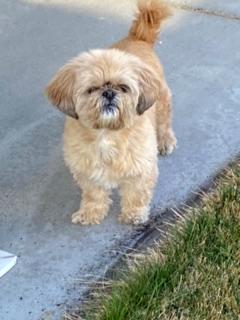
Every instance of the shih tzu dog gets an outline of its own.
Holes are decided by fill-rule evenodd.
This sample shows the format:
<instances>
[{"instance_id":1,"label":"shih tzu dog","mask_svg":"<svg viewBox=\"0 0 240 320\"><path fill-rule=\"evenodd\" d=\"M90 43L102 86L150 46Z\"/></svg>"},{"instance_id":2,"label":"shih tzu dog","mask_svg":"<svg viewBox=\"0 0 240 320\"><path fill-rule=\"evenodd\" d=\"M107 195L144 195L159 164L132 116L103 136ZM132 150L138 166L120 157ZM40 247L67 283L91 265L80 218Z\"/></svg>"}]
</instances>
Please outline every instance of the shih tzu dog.
<instances>
[{"instance_id":1,"label":"shih tzu dog","mask_svg":"<svg viewBox=\"0 0 240 320\"><path fill-rule=\"evenodd\" d=\"M176 146L176 140L171 125L171 93L165 80L163 69L153 49L154 44L157 39L162 21L170 15L170 11L167 5L160 0L138 1L138 11L129 32L128 36L108 49L93 50L82 54L71 60L59 70L46 89L46 94L51 103L67 115L64 133L64 157L66 163L82 191L82 197L80 209L72 215L72 223L89 224L99 224L107 214L111 203L110 194L112 188L118 187L121 195L121 212L118 220L124 223L138 224L143 223L149 218L149 206L158 174L157 154L170 154Z\"/></svg>"}]
</instances>

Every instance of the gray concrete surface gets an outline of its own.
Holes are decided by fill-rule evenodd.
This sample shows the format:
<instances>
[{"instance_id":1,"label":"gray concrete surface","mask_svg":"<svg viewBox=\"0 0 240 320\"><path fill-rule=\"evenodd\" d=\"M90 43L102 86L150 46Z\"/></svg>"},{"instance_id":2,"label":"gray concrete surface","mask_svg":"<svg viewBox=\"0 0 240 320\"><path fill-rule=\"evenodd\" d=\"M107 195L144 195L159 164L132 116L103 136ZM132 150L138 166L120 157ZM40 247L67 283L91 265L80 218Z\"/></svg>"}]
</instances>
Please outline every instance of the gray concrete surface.
<instances>
[{"instance_id":1,"label":"gray concrete surface","mask_svg":"<svg viewBox=\"0 0 240 320\"><path fill-rule=\"evenodd\" d=\"M43 88L55 71L67 60L81 51L95 47L105 47L125 34L129 25L129 11L126 19L94 10L94 6L89 9L41 6L35 4L1 0L0 25L0 139L0 248L18 254L18 265L0 280L0 320L36 320L43 316L48 319L58 319L66 304L75 304L85 288L84 279L102 275L114 256L112 251L117 248L120 241L131 234L132 227L118 225L116 218L119 209L117 197L110 214L100 226L85 227L70 224L70 214L79 206L79 192L63 162L61 137L64 117L48 105L42 94ZM174 126L179 143L177 151L169 157L159 159L160 175L153 202L153 207L165 208L177 205L182 202L240 150L240 21L179 10L171 23L164 28L161 39L156 48L164 64L167 78L174 94ZM230 2L240 11L238 0ZM117 2L107 1L115 6L118 13ZM225 1L217 1L224 5Z\"/></svg>"}]
</instances>

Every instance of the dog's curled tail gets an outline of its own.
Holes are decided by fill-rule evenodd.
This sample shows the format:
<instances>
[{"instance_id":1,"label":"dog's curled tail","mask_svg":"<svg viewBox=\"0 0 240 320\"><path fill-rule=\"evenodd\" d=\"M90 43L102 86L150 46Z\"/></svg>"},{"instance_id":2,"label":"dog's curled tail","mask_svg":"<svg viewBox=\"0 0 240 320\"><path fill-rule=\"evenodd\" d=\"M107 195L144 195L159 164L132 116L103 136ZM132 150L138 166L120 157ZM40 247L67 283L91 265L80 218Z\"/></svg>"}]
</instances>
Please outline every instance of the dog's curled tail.
<instances>
[{"instance_id":1,"label":"dog's curled tail","mask_svg":"<svg viewBox=\"0 0 240 320\"><path fill-rule=\"evenodd\" d=\"M169 17L171 14L171 8L167 5L165 1L159 0L138 0L137 4L138 8L138 11L136 15L132 25L129 32L129 37L130 37L136 40L141 40L153 45L157 39L159 34L162 21Z\"/></svg>"}]
</instances>

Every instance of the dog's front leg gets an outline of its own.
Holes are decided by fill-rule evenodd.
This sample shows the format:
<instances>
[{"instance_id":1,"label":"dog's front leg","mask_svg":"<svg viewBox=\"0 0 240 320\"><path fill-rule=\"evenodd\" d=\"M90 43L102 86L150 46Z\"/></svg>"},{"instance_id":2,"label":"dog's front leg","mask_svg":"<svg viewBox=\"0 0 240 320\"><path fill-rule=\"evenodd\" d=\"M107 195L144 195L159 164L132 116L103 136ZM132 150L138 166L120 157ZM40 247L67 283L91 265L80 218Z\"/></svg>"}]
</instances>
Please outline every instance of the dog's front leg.
<instances>
[{"instance_id":1,"label":"dog's front leg","mask_svg":"<svg viewBox=\"0 0 240 320\"><path fill-rule=\"evenodd\" d=\"M111 200L109 197L109 192L104 189L88 181L86 182L81 181L82 197L80 208L78 211L72 214L72 222L76 224L78 223L83 225L87 225L98 224L104 219L108 212L109 206L111 204Z\"/></svg>"},{"instance_id":2,"label":"dog's front leg","mask_svg":"<svg viewBox=\"0 0 240 320\"><path fill-rule=\"evenodd\" d=\"M147 221L149 216L150 204L157 176L157 170L156 167L153 171L151 176L145 177L138 177L130 178L126 180L122 183L120 187L121 199L121 203L122 211L119 217L119 221L122 223L133 224L137 225L143 223Z\"/></svg>"}]
</instances>

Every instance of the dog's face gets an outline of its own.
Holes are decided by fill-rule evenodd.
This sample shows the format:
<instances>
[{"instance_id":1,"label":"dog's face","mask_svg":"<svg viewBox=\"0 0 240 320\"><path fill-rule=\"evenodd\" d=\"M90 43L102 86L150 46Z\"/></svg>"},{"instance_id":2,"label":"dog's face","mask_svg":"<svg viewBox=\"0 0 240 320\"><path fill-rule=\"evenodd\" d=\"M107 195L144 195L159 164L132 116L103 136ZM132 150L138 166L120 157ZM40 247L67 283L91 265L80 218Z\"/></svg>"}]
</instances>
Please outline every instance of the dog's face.
<instances>
[{"instance_id":1,"label":"dog's face","mask_svg":"<svg viewBox=\"0 0 240 320\"><path fill-rule=\"evenodd\" d=\"M58 72L47 88L46 93L50 101L63 112L72 117L79 120L85 127L96 129L105 128L115 130L132 126L136 118L153 105L158 95L160 94L161 86L160 80L153 71L139 59L132 55L116 49L109 49L107 50L95 50L83 54L72 60L63 67Z\"/></svg>"}]
</instances>

